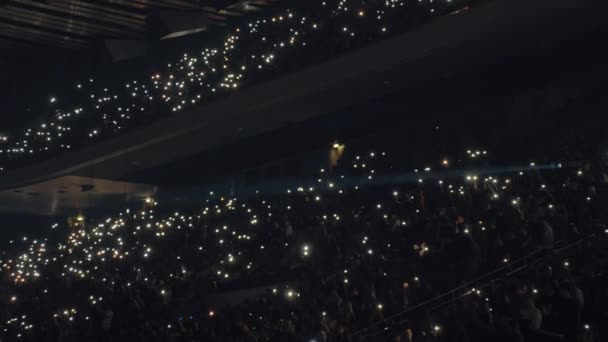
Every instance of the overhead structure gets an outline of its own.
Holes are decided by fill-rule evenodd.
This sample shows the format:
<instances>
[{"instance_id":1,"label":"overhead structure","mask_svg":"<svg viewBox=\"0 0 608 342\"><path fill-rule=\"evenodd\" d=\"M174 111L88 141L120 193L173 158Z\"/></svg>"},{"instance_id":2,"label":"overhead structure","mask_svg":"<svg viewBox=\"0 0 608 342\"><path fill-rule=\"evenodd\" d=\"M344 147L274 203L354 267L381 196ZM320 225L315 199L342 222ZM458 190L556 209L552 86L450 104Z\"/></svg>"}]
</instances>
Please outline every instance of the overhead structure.
<instances>
[{"instance_id":1,"label":"overhead structure","mask_svg":"<svg viewBox=\"0 0 608 342\"><path fill-rule=\"evenodd\" d=\"M52 51L56 52L75 51L84 51L92 48L107 47L112 55L118 46L135 42L138 48L148 43L152 39L166 39L204 31L215 25L223 25L232 18L266 7L277 0L0 0L0 54L7 56L17 56L38 51ZM116 60L134 55L132 51L126 54L119 52Z\"/></svg>"}]
</instances>

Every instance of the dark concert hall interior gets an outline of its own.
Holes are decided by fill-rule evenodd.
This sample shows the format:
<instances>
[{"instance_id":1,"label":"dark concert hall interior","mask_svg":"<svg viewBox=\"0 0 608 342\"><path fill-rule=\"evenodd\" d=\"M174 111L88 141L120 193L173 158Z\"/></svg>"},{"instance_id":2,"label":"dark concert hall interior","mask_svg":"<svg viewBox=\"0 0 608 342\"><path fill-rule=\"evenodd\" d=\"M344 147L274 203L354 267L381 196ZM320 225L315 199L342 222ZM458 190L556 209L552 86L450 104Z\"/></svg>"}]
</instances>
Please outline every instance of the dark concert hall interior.
<instances>
[{"instance_id":1,"label":"dark concert hall interior","mask_svg":"<svg viewBox=\"0 0 608 342\"><path fill-rule=\"evenodd\" d=\"M605 93L608 80L608 2L593 0L0 0L0 342L128 342L239 342L598 342L608 339L608 99Z\"/></svg>"}]
</instances>

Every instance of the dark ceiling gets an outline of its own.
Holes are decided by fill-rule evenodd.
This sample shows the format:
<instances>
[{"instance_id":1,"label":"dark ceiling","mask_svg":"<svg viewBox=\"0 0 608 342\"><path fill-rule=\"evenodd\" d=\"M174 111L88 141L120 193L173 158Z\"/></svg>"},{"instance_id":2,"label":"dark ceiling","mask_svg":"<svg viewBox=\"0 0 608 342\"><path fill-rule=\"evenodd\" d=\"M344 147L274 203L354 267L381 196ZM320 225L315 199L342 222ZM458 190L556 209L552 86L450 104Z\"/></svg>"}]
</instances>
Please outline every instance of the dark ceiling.
<instances>
[{"instance_id":1,"label":"dark ceiling","mask_svg":"<svg viewBox=\"0 0 608 342\"><path fill-rule=\"evenodd\" d=\"M201 32L213 25L221 25L232 17L236 17L251 11L255 11L277 0L0 0L0 55L7 57L38 52L60 52L89 50L93 47L106 46L116 41L125 41L146 43L150 40Z\"/></svg>"}]
</instances>

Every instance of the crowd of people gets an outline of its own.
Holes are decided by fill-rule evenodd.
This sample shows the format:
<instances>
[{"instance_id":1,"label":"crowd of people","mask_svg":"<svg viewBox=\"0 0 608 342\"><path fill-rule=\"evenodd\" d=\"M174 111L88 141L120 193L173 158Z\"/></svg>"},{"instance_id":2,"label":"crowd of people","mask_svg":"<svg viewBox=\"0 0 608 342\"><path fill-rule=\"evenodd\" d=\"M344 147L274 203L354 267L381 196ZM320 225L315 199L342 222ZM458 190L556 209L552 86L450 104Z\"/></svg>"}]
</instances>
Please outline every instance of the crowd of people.
<instances>
[{"instance_id":1,"label":"crowd of people","mask_svg":"<svg viewBox=\"0 0 608 342\"><path fill-rule=\"evenodd\" d=\"M38 122L20 130L16 128L0 135L0 170L6 170L51 157L68 150L91 144L105 138L116 136L134 127L140 126L194 106L231 93L242 87L312 64L345 51L373 42L425 22L430 18L447 14L465 7L471 0L423 0L410 2L402 0L316 0L312 1L287 1L246 22L236 23L226 30L224 37L215 44L207 41L207 46L194 48L177 59L159 67L157 71L136 80L104 82L92 77L76 84L64 97L52 96L48 98L48 113L40 113Z\"/></svg>"},{"instance_id":2,"label":"crowd of people","mask_svg":"<svg viewBox=\"0 0 608 342\"><path fill-rule=\"evenodd\" d=\"M552 159L521 160L504 166L486 162L492 153L481 149L472 149L449 156L437 156L415 170L404 166L388 152L378 151L344 155L335 167L321 169L315 180L289 186L280 193L268 192L261 183L258 194L242 198L214 193L205 194L201 207L181 208L149 198L138 208L130 208L109 218L77 218L66 224L55 224L50 228L67 236L60 241L26 236L13 242L0 258L0 341L19 341L347 341L598 341L606 316L606 242L605 209L608 178L599 162Z\"/></svg>"}]
</instances>

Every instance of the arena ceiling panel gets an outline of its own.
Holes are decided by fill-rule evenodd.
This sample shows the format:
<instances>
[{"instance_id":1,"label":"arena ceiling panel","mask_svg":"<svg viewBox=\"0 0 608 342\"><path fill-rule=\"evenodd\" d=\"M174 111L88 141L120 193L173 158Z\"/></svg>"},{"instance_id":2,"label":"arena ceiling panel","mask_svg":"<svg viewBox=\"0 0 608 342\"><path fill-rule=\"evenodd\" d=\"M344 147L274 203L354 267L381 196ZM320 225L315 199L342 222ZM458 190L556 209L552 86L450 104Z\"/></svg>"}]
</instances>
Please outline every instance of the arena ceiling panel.
<instances>
[{"instance_id":1,"label":"arena ceiling panel","mask_svg":"<svg viewBox=\"0 0 608 342\"><path fill-rule=\"evenodd\" d=\"M107 40L145 40L173 34L169 25L163 25L150 19L154 17L160 18L164 13L171 12L173 16L181 13L191 18L194 13L200 20L194 22L190 32L201 32L214 25L222 25L229 19L262 9L277 0L0 0L0 52L4 55L16 55L38 51L51 51L58 52L87 50L94 46L101 45Z\"/></svg>"}]
</instances>

